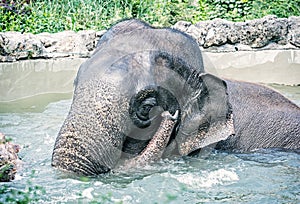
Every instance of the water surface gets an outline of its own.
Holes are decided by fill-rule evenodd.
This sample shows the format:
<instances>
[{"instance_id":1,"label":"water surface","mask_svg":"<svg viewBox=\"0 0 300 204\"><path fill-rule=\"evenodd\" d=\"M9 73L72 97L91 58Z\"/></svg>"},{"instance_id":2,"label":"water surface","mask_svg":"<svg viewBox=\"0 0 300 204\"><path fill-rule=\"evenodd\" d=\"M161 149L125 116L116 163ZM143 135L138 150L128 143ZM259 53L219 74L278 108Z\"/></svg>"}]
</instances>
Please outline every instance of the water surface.
<instances>
[{"instance_id":1,"label":"water surface","mask_svg":"<svg viewBox=\"0 0 300 204\"><path fill-rule=\"evenodd\" d=\"M238 154L210 151L203 153L198 157L190 157L174 160L164 160L149 166L142 170L126 173L110 173L94 178L76 178L64 175L54 169L50 165L52 151L57 134L68 111L71 103L71 99L61 100L56 99L44 108L33 111L29 109L11 112L3 111L0 115L0 131L12 138L14 142L19 144L23 147L20 153L23 163L22 167L14 181L7 183L0 183L1 187L7 190L0 197L0 203L4 203L14 190L26 192L39 203L128 203L252 203L300 203L300 154L277 150L264 150L243 154ZM288 87L276 85L271 86L281 91L299 105L300 104L299 87Z\"/></svg>"}]
</instances>

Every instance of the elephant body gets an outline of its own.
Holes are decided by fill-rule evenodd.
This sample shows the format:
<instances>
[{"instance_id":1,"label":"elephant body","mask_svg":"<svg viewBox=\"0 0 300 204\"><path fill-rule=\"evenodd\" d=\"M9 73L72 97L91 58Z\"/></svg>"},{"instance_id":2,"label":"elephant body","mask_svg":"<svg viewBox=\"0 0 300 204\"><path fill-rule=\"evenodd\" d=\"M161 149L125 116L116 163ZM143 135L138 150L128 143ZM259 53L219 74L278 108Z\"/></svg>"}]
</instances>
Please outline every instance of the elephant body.
<instances>
[{"instance_id":1,"label":"elephant body","mask_svg":"<svg viewBox=\"0 0 300 204\"><path fill-rule=\"evenodd\" d=\"M299 127L300 111L298 107L278 93L265 87L249 83L221 79L204 71L201 52L197 44L192 38L181 32L170 29L157 29L137 20L128 20L119 23L112 27L99 41L95 53L80 67L75 82L75 90L70 111L57 137L52 157L52 165L59 169L83 175L95 175L107 172L123 164L142 165L160 158L174 155L183 156L191 154L209 145L216 145L216 149L244 151L249 151L259 148L279 147L291 149L300 149L299 139L300 131ZM177 116L176 122L161 116L162 112Z\"/></svg>"},{"instance_id":2,"label":"elephant body","mask_svg":"<svg viewBox=\"0 0 300 204\"><path fill-rule=\"evenodd\" d=\"M122 169L130 169L130 168L143 166L161 158L169 141L171 135L173 130L176 125L178 117L178 110L177 110L173 117L168 111L163 112L161 116L163 117L160 125L157 131L151 140L141 153L137 156L132 159L126 161L124 165L121 166Z\"/></svg>"},{"instance_id":3,"label":"elephant body","mask_svg":"<svg viewBox=\"0 0 300 204\"><path fill-rule=\"evenodd\" d=\"M262 148L275 148L296 149L300 149L300 108L279 93L271 89L264 86L252 83L228 80L226 82L228 89L229 100L232 106L234 119L235 134L227 139L218 143L217 147L224 150L239 151L249 151Z\"/></svg>"}]
</instances>

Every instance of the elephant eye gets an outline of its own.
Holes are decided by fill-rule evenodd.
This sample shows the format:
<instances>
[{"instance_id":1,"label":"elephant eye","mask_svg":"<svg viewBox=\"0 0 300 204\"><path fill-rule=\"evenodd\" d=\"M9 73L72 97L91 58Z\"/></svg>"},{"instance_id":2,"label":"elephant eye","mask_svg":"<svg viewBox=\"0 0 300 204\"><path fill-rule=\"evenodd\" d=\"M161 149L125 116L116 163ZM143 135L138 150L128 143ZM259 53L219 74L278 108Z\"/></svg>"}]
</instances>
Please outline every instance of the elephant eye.
<instances>
[{"instance_id":1,"label":"elephant eye","mask_svg":"<svg viewBox=\"0 0 300 204\"><path fill-rule=\"evenodd\" d=\"M142 90L131 98L129 108L129 113L132 120L135 125L140 128L145 128L149 126L150 126L151 122L150 117L149 115L152 108L158 104L157 99L157 90L154 88L149 87L149 88L144 89Z\"/></svg>"},{"instance_id":2,"label":"elephant eye","mask_svg":"<svg viewBox=\"0 0 300 204\"><path fill-rule=\"evenodd\" d=\"M132 121L137 127L141 128L145 128L150 126L152 121L151 117L157 115L161 109L156 109L155 106L160 106L164 110L168 110L173 115L176 111L181 109L178 102L171 92L159 86L153 87L150 86L145 88L140 91L130 99L129 109L128 112Z\"/></svg>"},{"instance_id":3,"label":"elephant eye","mask_svg":"<svg viewBox=\"0 0 300 204\"><path fill-rule=\"evenodd\" d=\"M142 102L140 107L138 108L137 115L140 119L144 120L148 120L149 118L149 113L154 106L157 105L156 99L154 98L148 98L146 99Z\"/></svg>"},{"instance_id":4,"label":"elephant eye","mask_svg":"<svg viewBox=\"0 0 300 204\"><path fill-rule=\"evenodd\" d=\"M149 113L150 109L151 111L152 106L148 105L144 105L141 109L141 113L140 111L141 115L147 115L145 114Z\"/></svg>"}]
</instances>

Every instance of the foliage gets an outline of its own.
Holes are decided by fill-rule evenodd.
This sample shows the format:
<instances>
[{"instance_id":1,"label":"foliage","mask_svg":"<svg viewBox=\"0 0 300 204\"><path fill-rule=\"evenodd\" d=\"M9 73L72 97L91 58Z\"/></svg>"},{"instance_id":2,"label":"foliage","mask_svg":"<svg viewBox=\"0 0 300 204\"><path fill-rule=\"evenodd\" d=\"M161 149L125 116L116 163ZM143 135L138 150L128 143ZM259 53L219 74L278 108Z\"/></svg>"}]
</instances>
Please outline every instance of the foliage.
<instances>
[{"instance_id":1,"label":"foliage","mask_svg":"<svg viewBox=\"0 0 300 204\"><path fill-rule=\"evenodd\" d=\"M24 191L10 188L4 185L0 187L0 195L1 193L0 203L18 203L23 204L35 201L38 201L40 197L39 198L40 194L45 194L44 190L42 187L38 186L32 186L25 190Z\"/></svg>"},{"instance_id":2,"label":"foliage","mask_svg":"<svg viewBox=\"0 0 300 204\"><path fill-rule=\"evenodd\" d=\"M250 18L260 18L266 15L275 15L281 18L283 18L291 16L300 16L300 9L299 4L300 2L298 0L294 1L290 0L255 0L257 1L252 0L253 2L252 10L251 11Z\"/></svg>"},{"instance_id":3,"label":"foliage","mask_svg":"<svg viewBox=\"0 0 300 204\"><path fill-rule=\"evenodd\" d=\"M201 20L207 20L215 18L222 18L234 21L241 21L259 18L269 14L273 14L279 17L288 17L292 15L299 16L300 13L297 1L281 0L183 0L17 0L13 1L9 0L4 0L0 5L0 31L16 31L36 33L47 32L57 32L65 30L74 30L76 31L90 29L97 30L106 29L119 20L125 18L139 18L157 26L170 26L180 20L185 20L194 23Z\"/></svg>"},{"instance_id":4,"label":"foliage","mask_svg":"<svg viewBox=\"0 0 300 204\"><path fill-rule=\"evenodd\" d=\"M30 174L30 179L27 180L27 185L26 185L24 190L15 189L7 186L8 185L1 185L0 188L0 203L11 203L24 204L34 202L38 202L41 198L42 196L46 194L45 190L43 187L36 185L34 186L31 181L34 175L34 171L33 170L31 176Z\"/></svg>"},{"instance_id":5,"label":"foliage","mask_svg":"<svg viewBox=\"0 0 300 204\"><path fill-rule=\"evenodd\" d=\"M253 19L257 18L261 18L267 15L275 15L281 18L292 16L300 16L299 2L295 1L283 0L206 0L207 4L209 8L209 14L208 12L209 19L218 18L222 18L233 21L241 21Z\"/></svg>"},{"instance_id":6,"label":"foliage","mask_svg":"<svg viewBox=\"0 0 300 204\"><path fill-rule=\"evenodd\" d=\"M210 8L210 10L209 14L210 18L223 18L234 21L238 21L247 19L247 16L249 16L251 12L251 8L253 1L251 0L207 0L207 2Z\"/></svg>"},{"instance_id":7,"label":"foliage","mask_svg":"<svg viewBox=\"0 0 300 204\"><path fill-rule=\"evenodd\" d=\"M11 164L7 163L5 164L1 164L0 167L0 179L1 183L3 181L9 181L11 179L11 175L10 173L14 166Z\"/></svg>"}]
</instances>

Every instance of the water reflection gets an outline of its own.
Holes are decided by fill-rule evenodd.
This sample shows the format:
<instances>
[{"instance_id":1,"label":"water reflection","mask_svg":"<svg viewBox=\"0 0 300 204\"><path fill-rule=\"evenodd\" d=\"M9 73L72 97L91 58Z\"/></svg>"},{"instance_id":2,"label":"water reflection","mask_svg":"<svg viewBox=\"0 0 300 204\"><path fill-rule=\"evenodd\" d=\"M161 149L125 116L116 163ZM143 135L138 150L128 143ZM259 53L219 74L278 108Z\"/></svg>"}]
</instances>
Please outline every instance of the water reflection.
<instances>
[{"instance_id":1,"label":"water reflection","mask_svg":"<svg viewBox=\"0 0 300 204\"><path fill-rule=\"evenodd\" d=\"M35 195L40 202L53 203L71 203L75 202L86 203L94 201L105 203L114 203L118 202L129 203L186 203L209 202L223 202L227 203L238 202L294 203L298 200L300 180L300 155L296 153L270 150L245 154L232 154L214 151L199 157L188 157L175 160L164 160L146 167L146 169L125 173L112 173L101 175L96 178L86 178L70 177L57 171L50 166L52 150L57 133L67 113L71 103L71 98L49 104L43 112L0 113L0 130L13 139L16 143L21 144L23 148L20 155L24 163L18 174L18 180L0 185L11 189L26 190L30 186L40 186L47 192ZM4 201L5 196L1 196L0 202Z\"/></svg>"},{"instance_id":2,"label":"water reflection","mask_svg":"<svg viewBox=\"0 0 300 204\"><path fill-rule=\"evenodd\" d=\"M67 99L69 99L73 96L71 92L69 93L52 93L37 95L20 99L15 100L7 102L0 102L0 113L10 113L31 112L43 112L49 103Z\"/></svg>"},{"instance_id":3,"label":"water reflection","mask_svg":"<svg viewBox=\"0 0 300 204\"><path fill-rule=\"evenodd\" d=\"M101 175L96 178L81 178L68 176L52 168L50 164L55 139L71 105L72 89L72 80L66 80L62 77L62 82L55 85L59 87L67 81L69 88L65 91L34 92L13 98L1 98L0 107L0 131L12 138L14 142L23 146L20 155L24 164L17 175L17 179L9 183L1 183L0 188L5 186L7 190L0 197L0 203L6 203L5 199L14 190L28 192L40 202L51 203L86 203L96 201L102 203L114 203L118 202L129 203L200 203L205 202L212 203L216 202L233 203L249 202L254 203L298 203L300 192L300 154L296 153L277 150L267 150L244 154L231 154L213 151L199 157L189 157L172 160L164 160L146 167L145 169L126 173L112 173ZM277 90L300 106L300 86L286 86L274 84L270 84L271 87ZM29 192L28 188L36 186L42 187L47 193L38 190ZM50 72L57 72L56 68L51 65ZM1 89L2 92L9 93L8 89ZM76 72L73 67L73 78ZM23 86L27 80L23 80Z\"/></svg>"}]
</instances>

